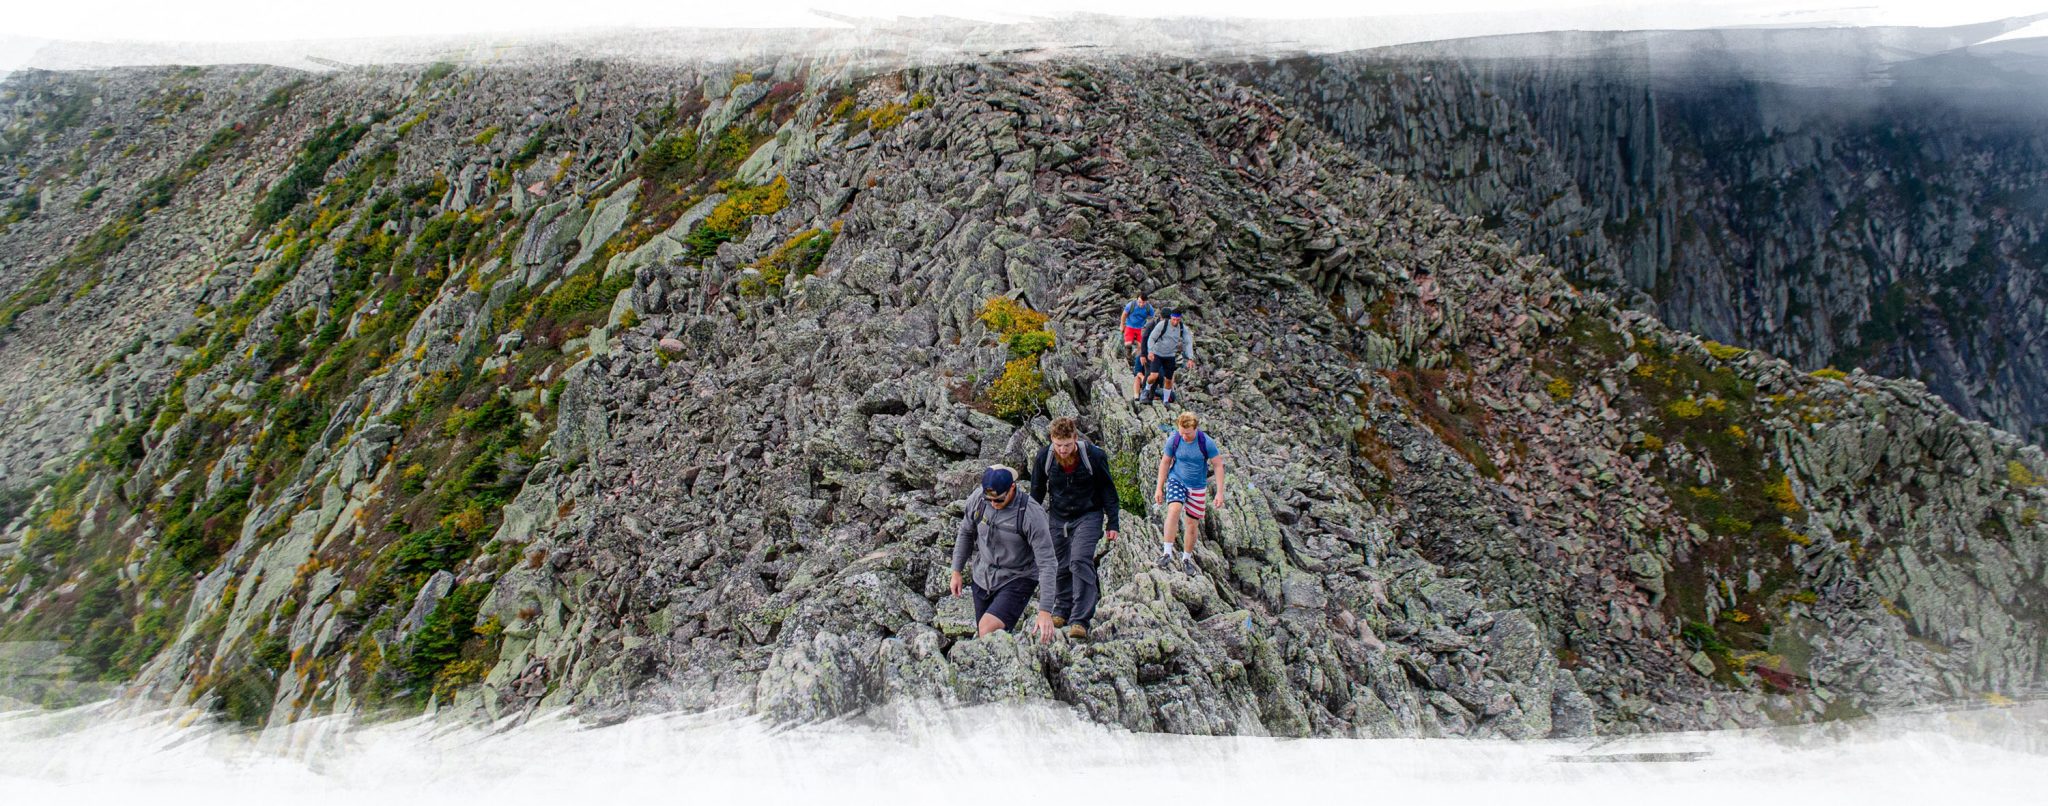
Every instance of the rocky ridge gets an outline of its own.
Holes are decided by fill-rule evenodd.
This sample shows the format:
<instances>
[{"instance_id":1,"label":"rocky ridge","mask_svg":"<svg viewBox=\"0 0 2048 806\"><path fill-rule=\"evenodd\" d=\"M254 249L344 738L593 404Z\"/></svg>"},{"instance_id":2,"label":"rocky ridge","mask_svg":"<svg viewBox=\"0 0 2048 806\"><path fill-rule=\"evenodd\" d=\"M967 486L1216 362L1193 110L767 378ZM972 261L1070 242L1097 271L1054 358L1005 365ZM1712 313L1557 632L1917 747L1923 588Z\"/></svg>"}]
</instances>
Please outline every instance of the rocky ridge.
<instances>
[{"instance_id":1,"label":"rocky ridge","mask_svg":"<svg viewBox=\"0 0 2048 806\"><path fill-rule=\"evenodd\" d=\"M898 698L954 703L1046 697L1131 729L1200 733L1542 737L1605 730L1745 725L2033 691L2041 684L2044 467L2039 449L1959 417L1914 382L1801 374L1776 359L1677 333L1617 307L1366 162L1270 97L1197 64L972 65L858 76L792 60L749 71L585 64L563 71L377 70L298 83L262 124L303 133L284 147L235 144L194 174L259 172L272 178L218 215L270 223L219 236L218 294L177 339L195 349L141 416L72 438L94 458L39 485L7 528L9 636L68 638L91 671L135 680L135 694L210 705L246 722L433 703L502 720L563 704L601 714L736 705L790 721L830 718ZM1186 388L1232 459L1230 506L1211 523L1197 578L1146 564L1156 525L1135 512L1103 563L1106 596L1096 638L1079 644L971 638L963 599L944 596L944 564L961 499L987 462L1021 463L1051 414L1076 413L1111 454L1133 505L1165 421L1126 406L1110 314L1137 287L1194 314L1203 361ZM1054 347L1021 360L981 315L994 298L1047 312ZM51 88L95 88L116 118L176 77L145 72L38 79ZM995 417L989 391L1019 363L1043 391L1035 416ZM80 180L46 168L77 141L83 122L27 146L19 158L59 194ZM75 295L24 307L0 350L59 327ZM78 223L53 215L0 237L61 240ZM316 177L301 200L276 195L294 172ZM190 79L233 84L242 73L205 70Z\"/></svg>"},{"instance_id":2,"label":"rocky ridge","mask_svg":"<svg viewBox=\"0 0 2048 806\"><path fill-rule=\"evenodd\" d=\"M1871 64L1823 48L1872 36L1858 29L1780 31L1748 50L1713 35L1586 34L1577 56L1506 56L1515 37L1470 42L1467 57L1452 43L1246 66L1244 74L1295 104L1374 163L1418 182L1434 198L1464 214L1476 215L1565 268L1575 283L1609 290L1681 329L1778 355L1804 368L1838 367L1920 379L1966 416L1987 420L2039 444L2048 438L2048 411L2041 406L2048 356L2038 334L2048 330L2043 234L2048 221L2038 119L2013 99L2038 95L2038 79L2016 78L1990 54L1964 55L1971 28L1936 42L1893 43L1893 51L1924 54L1897 65ZM1952 79L1938 69L1958 56L1996 90L1929 84ZM1790 53L1808 54L1802 67L1829 77L1802 83L1790 67L1759 68L1746 60L1782 60Z\"/></svg>"}]
</instances>

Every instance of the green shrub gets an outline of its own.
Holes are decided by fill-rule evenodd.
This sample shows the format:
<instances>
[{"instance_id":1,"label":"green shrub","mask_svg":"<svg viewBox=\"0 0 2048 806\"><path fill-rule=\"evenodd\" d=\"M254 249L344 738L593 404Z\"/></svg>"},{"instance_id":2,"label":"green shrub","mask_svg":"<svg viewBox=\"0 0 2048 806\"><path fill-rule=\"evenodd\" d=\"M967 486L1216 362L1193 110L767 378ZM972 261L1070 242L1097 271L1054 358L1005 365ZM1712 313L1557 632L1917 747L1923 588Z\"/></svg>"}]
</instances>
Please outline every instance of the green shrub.
<instances>
[{"instance_id":1,"label":"green shrub","mask_svg":"<svg viewBox=\"0 0 2048 806\"><path fill-rule=\"evenodd\" d=\"M1116 487L1120 506L1126 512L1142 516L1147 510L1148 500L1141 482L1143 471L1142 462L1136 453L1118 452L1111 457L1111 475Z\"/></svg>"},{"instance_id":2,"label":"green shrub","mask_svg":"<svg viewBox=\"0 0 2048 806\"><path fill-rule=\"evenodd\" d=\"M2012 486L2023 488L2030 488L2041 484L2042 480L2024 464L2017 460L2009 460L2007 464L2007 472L2008 480Z\"/></svg>"},{"instance_id":3,"label":"green shrub","mask_svg":"<svg viewBox=\"0 0 2048 806\"><path fill-rule=\"evenodd\" d=\"M1013 358L1033 358L1052 348L1056 339L1052 333L1040 329L1016 334L1008 338L1008 346Z\"/></svg>"},{"instance_id":4,"label":"green shrub","mask_svg":"<svg viewBox=\"0 0 2048 806\"><path fill-rule=\"evenodd\" d=\"M416 701L423 701L434 689L442 673L462 657L465 645L477 636L474 623L482 602L492 586L487 583L470 583L455 586L425 619L420 629L411 635L396 655L393 669L404 676L406 693ZM444 693L450 688L442 687Z\"/></svg>"},{"instance_id":5,"label":"green shrub","mask_svg":"<svg viewBox=\"0 0 2048 806\"><path fill-rule=\"evenodd\" d=\"M854 115L855 121L865 121L871 130L885 130L895 127L903 122L910 108L906 105L894 103L887 103L878 108L861 110Z\"/></svg>"},{"instance_id":6,"label":"green shrub","mask_svg":"<svg viewBox=\"0 0 2048 806\"><path fill-rule=\"evenodd\" d=\"M764 185L734 191L684 238L692 259L701 259L712 255L721 244L742 238L750 232L752 219L780 211L788 205L787 180L779 175L774 181Z\"/></svg>"},{"instance_id":7,"label":"green shrub","mask_svg":"<svg viewBox=\"0 0 2048 806\"><path fill-rule=\"evenodd\" d=\"M411 532L405 535L387 551L385 557L389 574L400 579L431 574L436 571L452 569L470 555L474 544L470 535L438 525L429 529Z\"/></svg>"},{"instance_id":8,"label":"green shrub","mask_svg":"<svg viewBox=\"0 0 2048 806\"><path fill-rule=\"evenodd\" d=\"M1050 318L1046 315L1030 309L1007 297L992 297L986 301L979 318L990 330L1005 338L1020 333L1041 330Z\"/></svg>"},{"instance_id":9,"label":"green shrub","mask_svg":"<svg viewBox=\"0 0 2048 806\"><path fill-rule=\"evenodd\" d=\"M1562 377L1555 377L1546 385L1546 390L1553 400L1560 402L1570 399L1573 393L1573 387L1569 380Z\"/></svg>"},{"instance_id":10,"label":"green shrub","mask_svg":"<svg viewBox=\"0 0 2048 806\"><path fill-rule=\"evenodd\" d=\"M305 144L291 168L266 194L252 212L252 228L260 230L282 219L301 203L308 194L322 185L326 171L353 147L356 142L369 131L369 126L338 121L324 128Z\"/></svg>"},{"instance_id":11,"label":"green shrub","mask_svg":"<svg viewBox=\"0 0 2048 806\"><path fill-rule=\"evenodd\" d=\"M171 559L177 569L187 574L210 570L219 557L239 538L253 488L253 480L246 479L218 492L195 510L190 509L200 490L196 484L187 486L166 510L165 529L158 551Z\"/></svg>"},{"instance_id":12,"label":"green shrub","mask_svg":"<svg viewBox=\"0 0 2048 806\"><path fill-rule=\"evenodd\" d=\"M1004 371L991 387L989 394L997 416L1017 421L1040 411L1050 395L1036 357L1014 359L1007 363Z\"/></svg>"},{"instance_id":13,"label":"green shrub","mask_svg":"<svg viewBox=\"0 0 2048 806\"><path fill-rule=\"evenodd\" d=\"M710 165L714 168L728 170L741 164L753 153L757 137L756 133L746 127L736 124L724 129L712 143Z\"/></svg>"},{"instance_id":14,"label":"green shrub","mask_svg":"<svg viewBox=\"0 0 2048 806\"><path fill-rule=\"evenodd\" d=\"M609 309L621 291L633 282L631 273L623 272L609 280L602 280L602 272L594 267L570 276L540 301L539 309L547 317L558 322L586 313Z\"/></svg>"},{"instance_id":15,"label":"green shrub","mask_svg":"<svg viewBox=\"0 0 2048 806\"><path fill-rule=\"evenodd\" d=\"M409 119L398 127L396 134L401 137L406 135L417 126L427 120L430 114L430 111L421 111L413 117Z\"/></svg>"},{"instance_id":16,"label":"green shrub","mask_svg":"<svg viewBox=\"0 0 2048 806\"><path fill-rule=\"evenodd\" d=\"M1690 645L1709 654L1727 654L1731 648L1712 626L1696 621L1688 621L1681 631L1681 637Z\"/></svg>"},{"instance_id":17,"label":"green shrub","mask_svg":"<svg viewBox=\"0 0 2048 806\"><path fill-rule=\"evenodd\" d=\"M1043 329L1049 318L1044 314L1027 308L1007 297L992 297L986 301L979 317L1010 351L1013 357L989 391L989 398L997 416L1018 420L1042 409L1044 401L1050 397L1050 391L1045 386L1039 364L1041 354L1053 346L1054 336Z\"/></svg>"},{"instance_id":18,"label":"green shrub","mask_svg":"<svg viewBox=\"0 0 2048 806\"><path fill-rule=\"evenodd\" d=\"M741 282L739 291L750 296L759 296L781 290L788 283L815 272L836 238L835 232L812 229L797 234L768 255L749 265L758 271L758 277L751 277Z\"/></svg>"},{"instance_id":19,"label":"green shrub","mask_svg":"<svg viewBox=\"0 0 2048 806\"><path fill-rule=\"evenodd\" d=\"M690 165L697 156L699 141L693 132L680 135L658 138L641 156L642 175L652 178L668 178Z\"/></svg>"},{"instance_id":20,"label":"green shrub","mask_svg":"<svg viewBox=\"0 0 2048 806\"><path fill-rule=\"evenodd\" d=\"M1742 348L1724 344L1715 341L1709 340L1703 343L1704 348L1713 358L1724 362L1733 360L1746 354L1748 350Z\"/></svg>"}]
</instances>

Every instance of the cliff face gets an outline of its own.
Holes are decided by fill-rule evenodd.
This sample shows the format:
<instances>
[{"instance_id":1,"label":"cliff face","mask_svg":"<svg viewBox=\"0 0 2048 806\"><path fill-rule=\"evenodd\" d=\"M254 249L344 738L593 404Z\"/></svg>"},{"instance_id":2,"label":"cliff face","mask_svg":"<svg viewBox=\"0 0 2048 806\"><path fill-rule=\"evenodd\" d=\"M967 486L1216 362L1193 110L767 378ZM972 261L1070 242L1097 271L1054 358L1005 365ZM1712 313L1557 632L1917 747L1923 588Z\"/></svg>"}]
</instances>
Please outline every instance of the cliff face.
<instances>
[{"instance_id":1,"label":"cliff face","mask_svg":"<svg viewBox=\"0 0 2048 806\"><path fill-rule=\"evenodd\" d=\"M1743 50L1740 38L1673 44L1678 35L1611 35L1566 56L1532 58L1452 45L1285 62L1250 71L1377 164L1418 182L1434 199L1489 223L1565 268L1577 283L1612 290L1677 327L1775 354L1807 369L1832 366L1920 379L1966 416L1984 419L2038 443L2048 439L2048 351L2042 344L2048 296L2041 279L2048 266L2048 177L2037 105L2041 82L1991 54L1954 49L1971 38L1910 43L1916 58L1894 64L1870 63L1861 49L1851 58L1825 47L1861 33L1753 35L1774 46ZM1805 62L1761 67L1758 58ZM1967 84L1964 77L1998 82L1995 88Z\"/></svg>"},{"instance_id":2,"label":"cliff face","mask_svg":"<svg viewBox=\"0 0 2048 806\"><path fill-rule=\"evenodd\" d=\"M1912 381L1803 373L1770 357L1686 335L1612 304L1360 157L1273 98L1199 65L993 64L862 75L794 59L745 71L584 63L527 70L367 69L320 77L234 70L35 75L13 84L9 177L40 200L5 232L12 311L0 365L48 358L46 371L5 377L10 498L1 617L7 639L55 641L10 695L53 698L93 677L260 725L316 713L442 706L501 719L563 704L605 713L732 704L783 719L829 718L897 698L957 704L1042 697L1129 728L1198 734L1539 736L1806 719L2036 690L2042 683L2045 466L2039 449L1959 416ZM1127 507L1124 541L1105 551L1103 615L1087 643L971 638L966 601L945 595L946 563L962 500L987 463L1023 464L1053 414L1076 414L1111 457ZM1158 516L1144 511L1167 412L1131 410L1113 311L1138 288L1193 316L1199 360L1182 387L1230 458L1228 505L1208 524L1197 577L1152 568Z\"/></svg>"}]
</instances>

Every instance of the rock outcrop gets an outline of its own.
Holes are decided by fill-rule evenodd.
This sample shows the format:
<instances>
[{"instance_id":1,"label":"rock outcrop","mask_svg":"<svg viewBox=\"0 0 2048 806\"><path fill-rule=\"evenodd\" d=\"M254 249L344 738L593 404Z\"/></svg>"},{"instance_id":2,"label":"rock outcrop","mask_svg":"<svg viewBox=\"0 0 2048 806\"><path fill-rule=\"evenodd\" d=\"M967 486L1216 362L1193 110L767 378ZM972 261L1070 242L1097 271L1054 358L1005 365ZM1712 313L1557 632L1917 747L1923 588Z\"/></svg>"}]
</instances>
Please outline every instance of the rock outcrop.
<instances>
[{"instance_id":1,"label":"rock outcrop","mask_svg":"<svg viewBox=\"0 0 2048 806\"><path fill-rule=\"evenodd\" d=\"M1547 256L1581 286L1607 289L1681 330L1772 353L1808 370L1831 366L1922 380L1965 416L1987 420L2039 444L2047 442L2048 310L2041 279L2048 270L2048 208L2038 98L2047 89L2023 58L1972 45L1998 33L1990 25L1958 28L1551 34L1430 44L1246 66L1245 75L1284 97L1377 165L1416 181L1430 196Z\"/></svg>"}]
</instances>

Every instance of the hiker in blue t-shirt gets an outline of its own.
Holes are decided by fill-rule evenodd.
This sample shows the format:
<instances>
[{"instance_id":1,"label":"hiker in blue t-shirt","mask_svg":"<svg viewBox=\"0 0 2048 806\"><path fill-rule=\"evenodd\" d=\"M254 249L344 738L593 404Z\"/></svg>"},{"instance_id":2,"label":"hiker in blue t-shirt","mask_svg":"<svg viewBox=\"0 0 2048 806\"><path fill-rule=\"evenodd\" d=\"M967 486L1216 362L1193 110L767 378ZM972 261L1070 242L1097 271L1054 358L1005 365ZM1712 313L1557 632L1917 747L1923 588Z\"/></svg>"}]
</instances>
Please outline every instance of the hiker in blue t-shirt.
<instances>
[{"instance_id":1,"label":"hiker in blue t-shirt","mask_svg":"<svg viewBox=\"0 0 2048 806\"><path fill-rule=\"evenodd\" d=\"M1149 365L1145 358L1142 342L1144 330L1156 312L1147 300L1145 294L1140 292L1122 308L1123 342L1132 354L1134 371L1133 388L1133 401L1140 400L1146 377L1149 373Z\"/></svg>"},{"instance_id":2,"label":"hiker in blue t-shirt","mask_svg":"<svg viewBox=\"0 0 2048 806\"><path fill-rule=\"evenodd\" d=\"M1146 325L1156 311L1147 301L1146 297L1141 291L1122 308L1123 320L1123 342L1128 348L1137 345Z\"/></svg>"},{"instance_id":3,"label":"hiker in blue t-shirt","mask_svg":"<svg viewBox=\"0 0 2048 806\"><path fill-rule=\"evenodd\" d=\"M1192 576L1200 572L1192 557L1200 522L1210 510L1221 511L1224 499L1224 470L1220 446L1199 428L1198 418L1192 412L1182 412L1176 420L1177 430L1168 437L1159 467L1154 497L1155 504L1165 504L1162 552L1157 562L1159 568L1171 570L1175 567L1174 546L1176 530L1182 533L1183 548L1178 558L1180 568Z\"/></svg>"}]
</instances>

